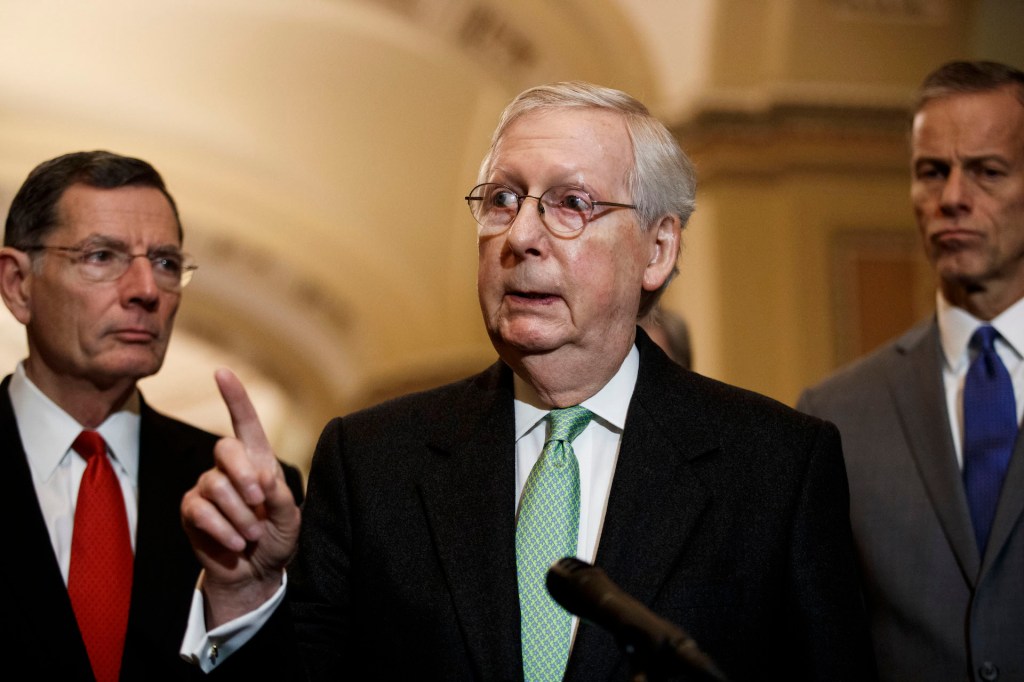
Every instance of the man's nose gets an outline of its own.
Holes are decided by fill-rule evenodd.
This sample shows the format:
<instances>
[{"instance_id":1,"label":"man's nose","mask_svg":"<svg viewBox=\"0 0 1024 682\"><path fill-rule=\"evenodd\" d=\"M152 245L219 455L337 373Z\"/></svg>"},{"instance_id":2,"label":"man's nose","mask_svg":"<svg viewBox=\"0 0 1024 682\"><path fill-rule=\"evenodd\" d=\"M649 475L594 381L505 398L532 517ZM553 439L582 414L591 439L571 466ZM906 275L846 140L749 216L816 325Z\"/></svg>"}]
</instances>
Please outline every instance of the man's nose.
<instances>
[{"instance_id":1,"label":"man's nose","mask_svg":"<svg viewBox=\"0 0 1024 682\"><path fill-rule=\"evenodd\" d=\"M952 167L942 188L940 203L941 210L948 215L970 210L972 189L970 180L961 167Z\"/></svg>"},{"instance_id":2,"label":"man's nose","mask_svg":"<svg viewBox=\"0 0 1024 682\"><path fill-rule=\"evenodd\" d=\"M523 253L530 249L538 250L539 240L545 239L549 233L545 222L545 210L544 205L538 197L527 195L521 201L519 211L511 223L507 237L510 245L516 252ZM528 198L534 200L536 208L526 206Z\"/></svg>"},{"instance_id":3,"label":"man's nose","mask_svg":"<svg viewBox=\"0 0 1024 682\"><path fill-rule=\"evenodd\" d=\"M149 304L157 299L160 289L156 281L154 266L146 254L132 255L127 269L119 280L123 295L127 302L138 301Z\"/></svg>"}]
</instances>

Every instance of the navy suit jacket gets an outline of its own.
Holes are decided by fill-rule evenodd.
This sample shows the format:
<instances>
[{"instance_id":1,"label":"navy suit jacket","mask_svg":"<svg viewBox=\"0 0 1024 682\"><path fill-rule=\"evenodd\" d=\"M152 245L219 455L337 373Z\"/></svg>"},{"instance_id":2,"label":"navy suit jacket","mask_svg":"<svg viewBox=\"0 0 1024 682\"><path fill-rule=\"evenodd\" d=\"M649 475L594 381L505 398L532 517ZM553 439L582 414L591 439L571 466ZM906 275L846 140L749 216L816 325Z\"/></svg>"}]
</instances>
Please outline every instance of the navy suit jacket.
<instances>
[{"instance_id":1,"label":"navy suit jacket","mask_svg":"<svg viewBox=\"0 0 1024 682\"><path fill-rule=\"evenodd\" d=\"M249 644L214 673L232 679L260 673L313 679L456 680L522 680L514 533L516 502L512 371L500 361L483 373L448 386L401 398L330 423L322 434L311 471L298 554L291 567L287 604ZM873 666L857 583L841 449L835 427L768 399L694 374L677 366L639 330L640 374L630 405L595 562L618 585L656 613L684 628L731 679L857 680L873 678ZM630 665L610 633L584 621L578 631L565 677L567 681L630 680ZM297 655L307 670L292 667Z\"/></svg>"},{"instance_id":2,"label":"navy suit jacket","mask_svg":"<svg viewBox=\"0 0 1024 682\"><path fill-rule=\"evenodd\" d=\"M121 681L182 680L198 675L195 667L182 661L178 655L200 566L182 527L180 513L181 497L213 463L213 446L219 437L160 414L142 401L138 482L139 496L132 594L121 676ZM6 666L27 669L33 679L87 682L94 680L83 642L42 515L10 401L7 377L0 386L0 440L3 444L4 477L0 483L0 517L6 520L6 550L0 574L6 592L0 614L4 629L0 641ZM290 485L301 501L301 477L295 468L285 467Z\"/></svg>"}]
</instances>

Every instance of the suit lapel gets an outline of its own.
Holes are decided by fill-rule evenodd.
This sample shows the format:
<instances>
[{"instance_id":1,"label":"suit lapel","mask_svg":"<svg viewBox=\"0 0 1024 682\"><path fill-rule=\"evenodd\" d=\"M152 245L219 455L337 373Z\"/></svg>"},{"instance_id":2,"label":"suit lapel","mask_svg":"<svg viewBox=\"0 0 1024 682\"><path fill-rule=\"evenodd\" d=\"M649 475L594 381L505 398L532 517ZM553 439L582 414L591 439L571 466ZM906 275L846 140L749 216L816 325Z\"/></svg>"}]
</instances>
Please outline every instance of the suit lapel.
<instances>
[{"instance_id":1,"label":"suit lapel","mask_svg":"<svg viewBox=\"0 0 1024 682\"><path fill-rule=\"evenodd\" d=\"M3 518L17 520L7 525L9 546L17 548L18 561L3 561L3 582L10 590L2 620L14 642L19 642L17 656L33 661L40 666L39 670L72 679L90 679L92 674L85 649L39 504L8 393L9 376L0 384L0 431L6 444L3 455L7 464L3 478L0 508Z\"/></svg>"},{"instance_id":2,"label":"suit lapel","mask_svg":"<svg viewBox=\"0 0 1024 682\"><path fill-rule=\"evenodd\" d=\"M139 469L138 480L138 522L136 536L136 552L133 575L133 588L130 631L138 628L147 633L149 639L158 639L156 633L169 616L153 599L167 592L166 576L180 573L180 560L191 556L181 552L176 539L180 534L180 498L186 488L177 480L182 474L182 457L169 456L168 448L182 445L171 441L161 418L143 403L141 410Z\"/></svg>"},{"instance_id":3,"label":"suit lapel","mask_svg":"<svg viewBox=\"0 0 1024 682\"><path fill-rule=\"evenodd\" d=\"M943 360L941 354L937 323L914 329L902 338L897 346L897 351L903 354L906 361L893 364L887 378L906 440L933 507L966 580L973 585L977 579L980 562L951 434L942 377Z\"/></svg>"},{"instance_id":4,"label":"suit lapel","mask_svg":"<svg viewBox=\"0 0 1024 682\"><path fill-rule=\"evenodd\" d=\"M983 559L979 581L995 561L1008 541L1013 530L1021 521L1022 514L1024 514L1024 438L1018 437L1002 488L986 552Z\"/></svg>"},{"instance_id":5,"label":"suit lapel","mask_svg":"<svg viewBox=\"0 0 1024 682\"><path fill-rule=\"evenodd\" d=\"M642 332L638 332L637 345L641 352L640 370L636 387L631 400L595 562L625 592L646 605L651 605L683 550L710 496L693 472L693 461L718 449L718 441L697 397L687 394L690 384L665 379L683 372L657 350ZM573 649L567 679L582 680L608 679L622 659L621 655L594 626L582 622Z\"/></svg>"},{"instance_id":6,"label":"suit lapel","mask_svg":"<svg viewBox=\"0 0 1024 682\"><path fill-rule=\"evenodd\" d=\"M177 662L176 652L183 633L189 607L189 597L199 573L199 566L181 526L179 509L183 494L213 462L212 451L216 437L188 427L154 411L142 399L140 410L140 449L138 483L138 518L132 596L123 667L125 677L142 677L158 659L168 675L172 671L166 667Z\"/></svg>"},{"instance_id":7,"label":"suit lapel","mask_svg":"<svg viewBox=\"0 0 1024 682\"><path fill-rule=\"evenodd\" d=\"M514 545L515 487L514 424L511 370L498 363L472 383L459 403L445 407L446 419L440 420L431 447L437 454L436 463L421 480L419 490L468 649L483 679L521 679L521 657L519 641L519 612Z\"/></svg>"}]
</instances>

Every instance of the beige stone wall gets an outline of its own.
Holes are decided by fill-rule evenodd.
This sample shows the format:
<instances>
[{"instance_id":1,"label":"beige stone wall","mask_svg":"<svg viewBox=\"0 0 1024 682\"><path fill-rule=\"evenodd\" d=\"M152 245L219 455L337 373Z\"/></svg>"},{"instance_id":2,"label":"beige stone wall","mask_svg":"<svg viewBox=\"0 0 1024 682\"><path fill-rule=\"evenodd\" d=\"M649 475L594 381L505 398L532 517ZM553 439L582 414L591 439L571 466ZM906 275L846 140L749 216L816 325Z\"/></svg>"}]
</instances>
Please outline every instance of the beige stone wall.
<instances>
[{"instance_id":1,"label":"beige stone wall","mask_svg":"<svg viewBox=\"0 0 1024 682\"><path fill-rule=\"evenodd\" d=\"M303 465L327 418L403 392L424 388L478 370L494 359L475 301L475 233L463 201L498 114L508 99L528 84L578 77L625 89L648 103L678 134L700 170L699 208L685 237L681 277L667 294L666 305L689 319L698 371L792 402L801 388L930 307L928 278L916 258L908 200L902 109L924 72L950 57L992 57L1024 63L1022 35L1023 3L971 0L454 0L99 0L10 0L0 3L0 211L36 162L70 150L105 148L146 158L163 172L182 209L187 244L202 268L186 293L166 370L143 385L152 404L214 431L231 428L211 377L222 363L240 370L255 394L272 438L284 457ZM0 364L10 368L25 351L20 328L6 315L0 322Z\"/></svg>"}]
</instances>

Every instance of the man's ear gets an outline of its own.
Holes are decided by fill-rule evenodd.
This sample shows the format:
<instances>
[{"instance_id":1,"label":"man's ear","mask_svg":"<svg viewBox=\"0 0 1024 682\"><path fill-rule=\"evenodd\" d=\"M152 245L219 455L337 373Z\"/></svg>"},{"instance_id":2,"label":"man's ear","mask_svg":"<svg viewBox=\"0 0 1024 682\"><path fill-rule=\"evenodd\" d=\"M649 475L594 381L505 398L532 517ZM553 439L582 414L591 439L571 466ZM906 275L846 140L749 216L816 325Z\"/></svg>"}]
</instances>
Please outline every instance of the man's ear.
<instances>
[{"instance_id":1,"label":"man's ear","mask_svg":"<svg viewBox=\"0 0 1024 682\"><path fill-rule=\"evenodd\" d=\"M0 293L7 307L16 319L24 325L28 323L30 318L30 287L33 274L31 258L27 253L11 247L2 247L0 251Z\"/></svg>"},{"instance_id":2,"label":"man's ear","mask_svg":"<svg viewBox=\"0 0 1024 682\"><path fill-rule=\"evenodd\" d=\"M644 291L654 291L661 287L672 273L676 266L680 245L681 229L679 216L666 215L651 229L654 233L654 239L651 243L651 258L644 271L643 286Z\"/></svg>"}]
</instances>

